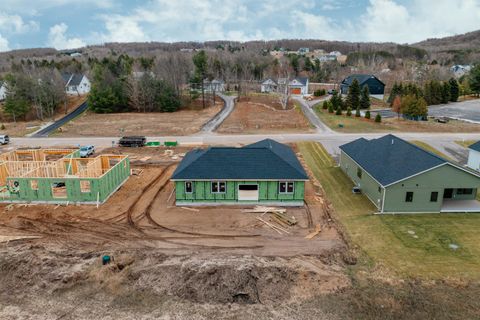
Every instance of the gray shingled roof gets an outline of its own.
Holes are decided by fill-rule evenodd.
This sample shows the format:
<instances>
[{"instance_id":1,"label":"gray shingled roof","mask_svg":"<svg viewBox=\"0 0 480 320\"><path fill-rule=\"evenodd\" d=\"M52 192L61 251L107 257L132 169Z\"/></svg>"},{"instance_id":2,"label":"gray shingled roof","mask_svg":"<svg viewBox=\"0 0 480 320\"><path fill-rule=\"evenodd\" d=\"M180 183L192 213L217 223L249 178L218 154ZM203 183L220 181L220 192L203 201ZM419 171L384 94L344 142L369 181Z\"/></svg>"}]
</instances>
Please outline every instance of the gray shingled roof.
<instances>
[{"instance_id":1,"label":"gray shingled roof","mask_svg":"<svg viewBox=\"0 0 480 320\"><path fill-rule=\"evenodd\" d=\"M354 79L357 79L360 85L361 85L369 79L373 77L381 83L383 84L383 82L373 75L371 74L352 74L343 80L342 83L343 84L351 85Z\"/></svg>"},{"instance_id":2,"label":"gray shingled roof","mask_svg":"<svg viewBox=\"0 0 480 320\"><path fill-rule=\"evenodd\" d=\"M480 141L478 141L474 143L467 148L480 152Z\"/></svg>"},{"instance_id":3,"label":"gray shingled roof","mask_svg":"<svg viewBox=\"0 0 480 320\"><path fill-rule=\"evenodd\" d=\"M76 86L80 85L81 81L83 77L83 74L82 74L63 73L62 72L62 77L64 81L66 86Z\"/></svg>"},{"instance_id":4,"label":"gray shingled roof","mask_svg":"<svg viewBox=\"0 0 480 320\"><path fill-rule=\"evenodd\" d=\"M370 140L361 138L339 147L343 151L357 163L375 179L384 186L388 185L403 179L440 165L448 162L448 161L436 155L393 135L389 134L381 138Z\"/></svg>"},{"instance_id":5,"label":"gray shingled roof","mask_svg":"<svg viewBox=\"0 0 480 320\"><path fill-rule=\"evenodd\" d=\"M306 86L308 81L308 77L296 77L295 80L299 81L302 85Z\"/></svg>"},{"instance_id":6,"label":"gray shingled roof","mask_svg":"<svg viewBox=\"0 0 480 320\"><path fill-rule=\"evenodd\" d=\"M241 148L225 147L213 147L206 149L196 149L189 152L177 168L172 176L172 180L214 180L212 179L224 180L307 180L308 177L293 151L287 146L279 143L273 140L268 139Z\"/></svg>"}]
</instances>

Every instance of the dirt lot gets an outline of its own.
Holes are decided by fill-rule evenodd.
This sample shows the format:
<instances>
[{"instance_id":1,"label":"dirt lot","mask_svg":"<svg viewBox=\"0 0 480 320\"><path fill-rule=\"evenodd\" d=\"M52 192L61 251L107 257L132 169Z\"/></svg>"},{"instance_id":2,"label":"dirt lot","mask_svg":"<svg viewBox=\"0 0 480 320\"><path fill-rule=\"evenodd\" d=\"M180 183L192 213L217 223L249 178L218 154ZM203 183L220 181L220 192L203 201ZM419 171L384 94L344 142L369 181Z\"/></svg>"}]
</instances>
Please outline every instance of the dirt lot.
<instances>
[{"instance_id":1,"label":"dirt lot","mask_svg":"<svg viewBox=\"0 0 480 320\"><path fill-rule=\"evenodd\" d=\"M53 119L47 119L43 122L39 120L21 121L14 122L9 119L4 115L1 115L0 118L1 124L5 125L5 130L0 130L0 134L7 134L13 137L21 137L27 134L32 133L36 131L43 125L52 120ZM83 96L69 96L67 104L67 113L72 111L87 99ZM65 115L65 109L62 105L62 107L58 109L54 117L54 120L57 120L61 118Z\"/></svg>"},{"instance_id":2,"label":"dirt lot","mask_svg":"<svg viewBox=\"0 0 480 320\"><path fill-rule=\"evenodd\" d=\"M344 272L345 243L324 209L322 199L315 193L313 184L308 183L306 190L307 207L287 209L288 214L296 217L298 224L287 228L288 232L279 233L257 220L258 213L245 213L243 207L214 207L187 209L174 206L173 185L169 179L177 164L162 148L141 148L137 149L111 149L103 152L128 153L134 157L132 167L136 173L102 206L16 205L0 205L0 280L2 287L0 294L0 319L55 319L59 318L72 319L110 318L135 319L142 315L151 319L166 316L193 319L212 319L237 318L247 311L253 317L263 313L268 319L276 314L275 308L281 307L284 314L292 314L291 309L283 307L308 301L319 295L332 294L349 286L350 281ZM107 266L100 265L103 254L113 255L115 261ZM323 230L311 240L305 238L318 223ZM174 154L180 157L187 149L173 148ZM324 317L323 310L317 310L312 315ZM262 219L273 221L267 213Z\"/></svg>"},{"instance_id":3,"label":"dirt lot","mask_svg":"<svg viewBox=\"0 0 480 320\"><path fill-rule=\"evenodd\" d=\"M93 136L105 136L140 135L152 136L171 135L187 135L195 133L199 131L203 124L209 120L223 108L223 101L217 100L216 105L203 109L188 109L182 110L172 113L127 113L105 114L96 114L91 112L87 112L70 122L55 133L55 136L70 137Z\"/></svg>"},{"instance_id":4,"label":"dirt lot","mask_svg":"<svg viewBox=\"0 0 480 320\"><path fill-rule=\"evenodd\" d=\"M258 94L247 97L242 97L240 101L236 105L234 110L218 129L217 132L222 133L262 133L269 132L273 133L286 132L308 132L312 130L308 121L299 109L296 108L291 98L286 110L283 110L278 95L272 95Z\"/></svg>"}]
</instances>

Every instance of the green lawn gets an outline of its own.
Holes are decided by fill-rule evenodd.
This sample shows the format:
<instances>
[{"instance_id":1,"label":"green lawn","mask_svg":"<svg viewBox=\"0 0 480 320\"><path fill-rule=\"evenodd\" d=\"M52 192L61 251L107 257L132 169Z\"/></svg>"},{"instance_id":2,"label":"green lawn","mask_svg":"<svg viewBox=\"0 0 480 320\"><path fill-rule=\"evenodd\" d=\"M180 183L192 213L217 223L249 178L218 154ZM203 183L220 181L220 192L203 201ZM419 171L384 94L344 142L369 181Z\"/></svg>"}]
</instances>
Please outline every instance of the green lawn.
<instances>
[{"instance_id":1,"label":"green lawn","mask_svg":"<svg viewBox=\"0 0 480 320\"><path fill-rule=\"evenodd\" d=\"M333 204L336 217L344 227L351 242L359 248L373 261L404 277L419 277L425 279L438 279L453 278L480 279L480 215L472 214L433 214L411 215L373 215L376 209L368 199L361 195L353 195L351 191L353 184L350 180L333 161L321 144L310 142L299 143L299 149L310 168L325 190L328 200ZM456 250L452 249L451 245L458 246Z\"/></svg>"},{"instance_id":2,"label":"green lawn","mask_svg":"<svg viewBox=\"0 0 480 320\"><path fill-rule=\"evenodd\" d=\"M425 142L416 140L412 140L411 143L416 145L430 152L450 161L454 161L454 162L456 161L446 155Z\"/></svg>"},{"instance_id":3,"label":"green lawn","mask_svg":"<svg viewBox=\"0 0 480 320\"><path fill-rule=\"evenodd\" d=\"M344 115L340 116L333 113L329 113L321 108L321 104L314 106L314 109L320 119L329 127L336 131L341 132L351 133L362 132L376 132L393 131L397 129L392 126L385 123L375 123L372 118L370 120L360 117L355 117L355 111L352 111L352 117L347 117L344 110Z\"/></svg>"}]
</instances>

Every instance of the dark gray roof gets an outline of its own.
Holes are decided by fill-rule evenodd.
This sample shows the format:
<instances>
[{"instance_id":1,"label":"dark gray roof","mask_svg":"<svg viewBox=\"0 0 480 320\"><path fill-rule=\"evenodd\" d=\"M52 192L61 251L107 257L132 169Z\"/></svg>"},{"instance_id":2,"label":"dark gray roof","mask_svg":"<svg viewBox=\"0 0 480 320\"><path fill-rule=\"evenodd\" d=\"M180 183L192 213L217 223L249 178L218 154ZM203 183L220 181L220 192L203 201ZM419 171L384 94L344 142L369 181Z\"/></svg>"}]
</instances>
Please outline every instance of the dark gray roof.
<instances>
[{"instance_id":1,"label":"dark gray roof","mask_svg":"<svg viewBox=\"0 0 480 320\"><path fill-rule=\"evenodd\" d=\"M343 151L356 162L375 179L384 186L388 185L403 179L448 162L447 160L442 158L419 147L395 136L390 134L378 139L368 140L361 138L349 143L339 146Z\"/></svg>"},{"instance_id":2,"label":"dark gray roof","mask_svg":"<svg viewBox=\"0 0 480 320\"><path fill-rule=\"evenodd\" d=\"M225 147L213 147L206 149L196 149L189 152L179 165L172 176L172 180L211 180L215 179L236 180L283 180L307 180L308 177L292 149L271 139L267 139L241 148Z\"/></svg>"},{"instance_id":3,"label":"dark gray roof","mask_svg":"<svg viewBox=\"0 0 480 320\"><path fill-rule=\"evenodd\" d=\"M76 86L80 85L81 81L83 77L83 74L79 74L75 73L76 74L68 73L62 73L62 77L64 81L66 86Z\"/></svg>"},{"instance_id":4,"label":"dark gray roof","mask_svg":"<svg viewBox=\"0 0 480 320\"><path fill-rule=\"evenodd\" d=\"M480 152L480 141L478 141L474 143L467 148Z\"/></svg>"},{"instance_id":5,"label":"dark gray roof","mask_svg":"<svg viewBox=\"0 0 480 320\"><path fill-rule=\"evenodd\" d=\"M296 77L295 79L301 83L305 86L306 86L308 81L308 77Z\"/></svg>"},{"instance_id":6,"label":"dark gray roof","mask_svg":"<svg viewBox=\"0 0 480 320\"><path fill-rule=\"evenodd\" d=\"M375 76L371 74L352 74L343 80L342 83L343 84L351 85L354 79L357 79L360 85L361 85L365 82L371 78L375 78L378 81L383 84L384 83Z\"/></svg>"}]
</instances>

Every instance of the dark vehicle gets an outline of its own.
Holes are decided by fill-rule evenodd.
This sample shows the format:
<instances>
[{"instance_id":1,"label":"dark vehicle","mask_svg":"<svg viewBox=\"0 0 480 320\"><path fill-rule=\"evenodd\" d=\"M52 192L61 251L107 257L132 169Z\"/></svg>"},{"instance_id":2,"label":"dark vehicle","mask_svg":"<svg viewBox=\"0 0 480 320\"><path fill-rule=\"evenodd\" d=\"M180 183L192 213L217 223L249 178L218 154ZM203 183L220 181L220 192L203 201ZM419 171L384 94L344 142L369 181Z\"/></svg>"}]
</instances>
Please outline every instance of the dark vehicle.
<instances>
[{"instance_id":1,"label":"dark vehicle","mask_svg":"<svg viewBox=\"0 0 480 320\"><path fill-rule=\"evenodd\" d=\"M122 137L119 141L118 144L123 147L143 147L146 143L146 137L144 136L124 136L126 137Z\"/></svg>"}]
</instances>

